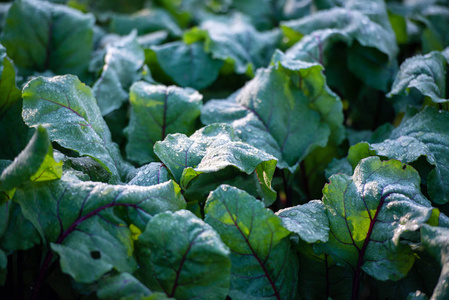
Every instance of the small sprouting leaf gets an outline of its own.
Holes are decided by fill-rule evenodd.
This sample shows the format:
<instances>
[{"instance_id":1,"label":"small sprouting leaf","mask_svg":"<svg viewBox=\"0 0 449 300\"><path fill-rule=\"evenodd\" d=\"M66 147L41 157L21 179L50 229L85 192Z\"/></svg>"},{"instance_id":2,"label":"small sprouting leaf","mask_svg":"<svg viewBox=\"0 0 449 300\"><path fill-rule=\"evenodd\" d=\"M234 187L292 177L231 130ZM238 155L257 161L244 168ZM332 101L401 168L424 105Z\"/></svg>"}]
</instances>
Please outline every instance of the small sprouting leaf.
<instances>
[{"instance_id":1,"label":"small sprouting leaf","mask_svg":"<svg viewBox=\"0 0 449 300\"><path fill-rule=\"evenodd\" d=\"M50 70L58 74L74 74L81 77L86 75L89 61L93 46L93 27L95 21L93 15L83 13L65 6L44 1L28 0L21 0L13 3L8 13L2 35L2 44L6 47L8 56L12 58L17 66L27 75L31 75L34 71L41 72Z\"/></svg>"},{"instance_id":2,"label":"small sprouting leaf","mask_svg":"<svg viewBox=\"0 0 449 300\"><path fill-rule=\"evenodd\" d=\"M398 74L395 79L390 92L387 96L400 95L408 94L412 88L417 89L422 95L430 97L433 102L438 103L444 103L449 101L446 97L446 68L447 62L445 57L439 52L435 51L424 55L419 55L406 59L401 66Z\"/></svg>"},{"instance_id":3,"label":"small sprouting leaf","mask_svg":"<svg viewBox=\"0 0 449 300\"><path fill-rule=\"evenodd\" d=\"M309 243L314 243L318 241L327 242L329 238L329 223L324 204L318 200L312 200L305 204L292 207L281 210L276 213L282 220L283 226L290 231L298 234L301 239Z\"/></svg>"},{"instance_id":4,"label":"small sprouting leaf","mask_svg":"<svg viewBox=\"0 0 449 300\"><path fill-rule=\"evenodd\" d=\"M111 43L106 46L103 69L100 77L93 86L92 91L97 101L97 103L103 115L106 115L120 107L128 98L128 90L132 83L140 79L141 75L140 70L143 66L145 58L144 52L136 40L136 33L134 32L127 36Z\"/></svg>"},{"instance_id":5,"label":"small sprouting leaf","mask_svg":"<svg viewBox=\"0 0 449 300\"><path fill-rule=\"evenodd\" d=\"M181 133L189 135L193 133L195 129L195 123L200 114L202 103L202 96L195 90L188 88L183 89L175 86L168 87L160 85L154 85L141 81L133 84L130 90L130 94L131 114L129 126L125 129L128 137L128 142L126 148L128 158L141 164L157 160L153 152L153 147L156 142L163 140L168 134L177 133Z\"/></svg>"},{"instance_id":6,"label":"small sprouting leaf","mask_svg":"<svg viewBox=\"0 0 449 300\"><path fill-rule=\"evenodd\" d=\"M247 188L251 189L254 184L258 186L257 190L266 205L272 204L276 197L276 193L271 187L271 182L276 166L276 161L274 157L254 147L244 143L234 136L234 131L231 126L224 124L214 124L202 128L189 137L181 134L172 134L167 136L165 140L155 144L154 152L164 164L171 172L178 183L180 183L182 188L186 190L194 179L203 177L202 174L210 174L226 172L226 167L233 167L248 175L256 173L257 178L252 184L248 184ZM207 197L208 192L222 183L225 178L215 178L212 184L212 188L203 189L202 194Z\"/></svg>"},{"instance_id":7,"label":"small sprouting leaf","mask_svg":"<svg viewBox=\"0 0 449 300\"><path fill-rule=\"evenodd\" d=\"M95 159L107 170L112 174L112 180L117 181L126 175L128 167L121 157L117 145L112 142L110 132L103 118L90 88L80 82L76 76L68 75L49 78L38 77L28 82L23 90L23 110L22 115L26 124L32 127L42 126L47 129L51 140L66 148L77 151L81 155L88 155Z\"/></svg>"},{"instance_id":8,"label":"small sprouting leaf","mask_svg":"<svg viewBox=\"0 0 449 300\"><path fill-rule=\"evenodd\" d=\"M423 225L421 229L421 240L425 248L429 251L431 255L441 263L442 268L439 280L436 286L430 299L433 300L441 300L449 298L449 229L440 227L434 227L427 225Z\"/></svg>"},{"instance_id":9,"label":"small sprouting leaf","mask_svg":"<svg viewBox=\"0 0 449 300\"><path fill-rule=\"evenodd\" d=\"M230 264L229 250L215 230L188 210L182 210L174 213L161 213L153 217L148 224L145 230L139 238L139 247L147 248L149 257L140 257L140 259L151 260L152 269L145 272L154 275L161 289L169 296L178 299L225 299L229 291Z\"/></svg>"},{"instance_id":10,"label":"small sprouting leaf","mask_svg":"<svg viewBox=\"0 0 449 300\"><path fill-rule=\"evenodd\" d=\"M243 191L227 185L222 185L209 195L205 208L205 221L210 224L220 235L223 241L231 249L231 280L230 297L236 299L295 299L297 286L298 264L296 256L292 250L288 237L289 231L283 227L281 219L268 209L264 208L263 204L250 195Z\"/></svg>"},{"instance_id":11,"label":"small sprouting leaf","mask_svg":"<svg viewBox=\"0 0 449 300\"><path fill-rule=\"evenodd\" d=\"M234 128L237 136L247 143L272 155L278 159L278 167L295 171L300 162L314 149L319 146L325 147L329 139L338 144L342 141L344 135L342 126L343 118L342 105L340 99L327 86L322 71L322 65L291 60L286 57L280 52L276 52L273 58L273 65L266 69L259 69L254 79L249 82L239 91L226 100L217 100L209 101L202 110L201 120L206 124L221 122L231 124Z\"/></svg>"},{"instance_id":12,"label":"small sprouting leaf","mask_svg":"<svg viewBox=\"0 0 449 300\"><path fill-rule=\"evenodd\" d=\"M415 258L409 246L400 242L400 238L405 232L418 230L422 224L428 221L434 211L429 202L420 192L420 180L419 175L413 168L395 160L382 161L377 157L370 157L362 160L356 168L352 177L344 174L337 174L330 177L330 183L323 188L323 201L326 207L330 226L329 241L324 244L316 244L315 248L326 253L332 257L336 263L350 269L354 272L353 287L353 297L357 296L358 286L362 270L379 280L398 280L406 276L413 264Z\"/></svg>"}]
</instances>

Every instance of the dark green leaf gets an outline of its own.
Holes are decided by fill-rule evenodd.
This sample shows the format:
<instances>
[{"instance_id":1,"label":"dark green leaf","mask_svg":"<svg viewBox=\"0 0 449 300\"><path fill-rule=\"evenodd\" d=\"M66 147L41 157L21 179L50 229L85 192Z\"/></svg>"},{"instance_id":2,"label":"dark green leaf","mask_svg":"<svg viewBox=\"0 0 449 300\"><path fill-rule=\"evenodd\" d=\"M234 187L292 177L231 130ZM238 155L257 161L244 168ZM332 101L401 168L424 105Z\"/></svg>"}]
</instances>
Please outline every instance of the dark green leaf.
<instances>
[{"instance_id":1,"label":"dark green leaf","mask_svg":"<svg viewBox=\"0 0 449 300\"><path fill-rule=\"evenodd\" d=\"M260 67L266 67L269 63L272 55L280 39L280 35L278 30L262 32L257 31L254 27L246 22L240 16L235 16L230 19L216 20L210 19L205 21L200 24L199 28L195 28L184 34L184 40L188 43L192 43L199 40L205 40L205 51L211 53L213 58L233 63L235 72L239 74L244 74L253 75L255 70Z\"/></svg>"},{"instance_id":2,"label":"dark green leaf","mask_svg":"<svg viewBox=\"0 0 449 300\"><path fill-rule=\"evenodd\" d=\"M128 183L129 185L148 186L159 184L170 180L171 178L166 166L161 163L150 163L132 171L128 175L129 182Z\"/></svg>"},{"instance_id":3,"label":"dark green leaf","mask_svg":"<svg viewBox=\"0 0 449 300\"><path fill-rule=\"evenodd\" d=\"M284 56L280 51L274 55L274 65L267 69L259 70L255 78L246 84L244 88L226 100L214 100L209 102L204 106L201 118L203 123L210 124L216 122L230 123L234 128L237 134L243 141L263 150L277 158L279 167L295 171L300 161L304 159L313 149L319 146L324 147L327 143L329 138L337 144L343 139L343 117L341 100L327 87L320 64L307 63L291 60Z\"/></svg>"},{"instance_id":4,"label":"dark green leaf","mask_svg":"<svg viewBox=\"0 0 449 300\"><path fill-rule=\"evenodd\" d=\"M24 216L30 220L39 232L45 244L50 243L53 251L58 254L62 271L70 275L78 282L90 283L97 280L108 271L115 269L120 272L132 272L137 268L133 255L133 244L139 231L143 229L151 217L160 212L185 208L185 202L181 196L179 187L172 181L151 187L126 186L122 185L117 186L100 183L76 181L76 178L65 175L61 180L46 184L33 184L17 190L15 199L21 206ZM51 259L52 255L48 254L46 259Z\"/></svg>"},{"instance_id":5,"label":"dark green leaf","mask_svg":"<svg viewBox=\"0 0 449 300\"><path fill-rule=\"evenodd\" d=\"M183 87L191 87L199 90L210 86L216 79L223 64L221 60L214 58L204 50L204 42L199 42L188 44L181 42L173 42L158 46L152 46L151 49L156 54L157 62L165 73L177 84Z\"/></svg>"},{"instance_id":6,"label":"dark green leaf","mask_svg":"<svg viewBox=\"0 0 449 300\"><path fill-rule=\"evenodd\" d=\"M433 102L438 103L444 103L449 101L446 97L446 66L447 62L444 56L439 52L435 51L425 55L418 55L407 59L401 66L398 74L394 82L390 92L387 96L400 95L408 94L412 88L417 89L422 95L430 97Z\"/></svg>"},{"instance_id":7,"label":"dark green leaf","mask_svg":"<svg viewBox=\"0 0 449 300\"><path fill-rule=\"evenodd\" d=\"M445 228L437 227L432 227L428 225L424 225L421 229L421 240L423 244L433 257L441 262L442 268L439 280L436 286L430 299L433 300L440 300L447 299L449 296L448 279L449 281L449 229Z\"/></svg>"},{"instance_id":8,"label":"dark green leaf","mask_svg":"<svg viewBox=\"0 0 449 300\"><path fill-rule=\"evenodd\" d=\"M352 177L342 174L333 175L330 179L330 183L323 188L323 201L326 207L330 226L329 242L325 244L317 244L316 247L328 254L339 264L353 270L354 274L353 289L353 297L357 295L358 284L360 279L361 270L380 280L398 280L406 276L413 264L415 258L409 246L400 243L401 236L406 232L418 230L421 225L429 220L434 210L427 199L420 192L420 179L418 174L413 168L395 160L382 161L377 157L370 157L361 161L356 168Z\"/></svg>"},{"instance_id":9,"label":"dark green leaf","mask_svg":"<svg viewBox=\"0 0 449 300\"><path fill-rule=\"evenodd\" d=\"M289 232L282 225L282 220L271 211L263 207L263 204L245 192L226 185L222 185L210 194L205 207L206 216L205 221L210 224L220 234L222 239L231 251L231 289L229 294L231 298L238 299L250 298L255 299L294 299L296 295L298 267L297 258L292 250L288 237Z\"/></svg>"},{"instance_id":10,"label":"dark green leaf","mask_svg":"<svg viewBox=\"0 0 449 300\"><path fill-rule=\"evenodd\" d=\"M128 98L128 90L132 83L142 78L140 70L143 66L145 58L144 52L137 41L135 31L129 35L107 45L105 51L103 71L100 77L93 86L92 90L103 115L106 115L120 107Z\"/></svg>"},{"instance_id":11,"label":"dark green leaf","mask_svg":"<svg viewBox=\"0 0 449 300\"><path fill-rule=\"evenodd\" d=\"M168 135L164 141L155 143L154 152L164 164L170 170L177 182L180 182L182 189L188 189L191 182L203 173L215 173L219 172L227 167L235 167L240 171L249 175L253 173L257 173L257 183L259 187L259 194L266 205L272 204L276 197L276 193L271 187L271 182L276 166L276 161L274 157L254 147L244 143L234 136L234 131L229 125L223 124L214 124L202 128L189 137L181 134L174 134ZM220 184L220 179L214 183L213 189ZM205 190L202 192L207 192L210 190Z\"/></svg>"},{"instance_id":12,"label":"dark green leaf","mask_svg":"<svg viewBox=\"0 0 449 300\"><path fill-rule=\"evenodd\" d=\"M51 140L66 148L77 151L81 155L88 155L95 159L107 170L112 174L111 180L116 181L125 176L128 168L121 158L117 145L112 142L110 132L104 120L93 96L91 89L79 81L76 76L68 75L51 78L39 77L28 82L23 91L24 107L22 115L25 121L29 126L34 127L41 125L47 129Z\"/></svg>"},{"instance_id":13,"label":"dark green leaf","mask_svg":"<svg viewBox=\"0 0 449 300\"><path fill-rule=\"evenodd\" d=\"M168 296L178 299L225 299L229 291L229 283L231 263L229 257L229 249L224 245L219 236L211 226L205 223L187 210L183 210L173 213L161 213L151 219L145 230L139 238L139 246L147 248L149 257L143 257L142 259L150 259L153 267L148 273L152 272L161 288Z\"/></svg>"},{"instance_id":14,"label":"dark green leaf","mask_svg":"<svg viewBox=\"0 0 449 300\"><path fill-rule=\"evenodd\" d=\"M6 47L8 55L25 74L29 75L36 71L41 73L49 69L57 74L73 74L85 77L93 45L93 31L94 19L91 14L85 14L65 6L53 4L45 1L27 0L14 1L9 11L2 36L2 44Z\"/></svg>"},{"instance_id":15,"label":"dark green leaf","mask_svg":"<svg viewBox=\"0 0 449 300\"><path fill-rule=\"evenodd\" d=\"M153 85L142 81L133 84L130 90L131 115L129 125L126 129L126 133L128 137L128 142L126 148L128 158L141 164L157 160L153 152L153 147L156 142L162 140L169 134L175 133L192 134L195 129L195 123L200 114L202 103L202 96L194 90L187 88L185 89L174 86L169 87L158 85Z\"/></svg>"},{"instance_id":16,"label":"dark green leaf","mask_svg":"<svg viewBox=\"0 0 449 300\"><path fill-rule=\"evenodd\" d=\"M97 296L101 299L121 299L125 297L134 297L134 299L139 299L142 297L150 295L151 291L144 285L140 282L133 276L128 273L124 272L119 274L106 277L101 279L97 292Z\"/></svg>"}]
</instances>

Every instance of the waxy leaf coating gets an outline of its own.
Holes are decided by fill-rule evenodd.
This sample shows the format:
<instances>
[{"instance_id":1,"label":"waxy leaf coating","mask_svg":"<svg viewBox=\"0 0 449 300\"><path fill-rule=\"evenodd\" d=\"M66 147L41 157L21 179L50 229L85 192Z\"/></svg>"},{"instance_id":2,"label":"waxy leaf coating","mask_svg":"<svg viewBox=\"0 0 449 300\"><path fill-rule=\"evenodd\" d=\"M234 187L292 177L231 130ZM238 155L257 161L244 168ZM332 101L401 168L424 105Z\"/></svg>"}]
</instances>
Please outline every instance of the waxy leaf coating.
<instances>
[{"instance_id":1,"label":"waxy leaf coating","mask_svg":"<svg viewBox=\"0 0 449 300\"><path fill-rule=\"evenodd\" d=\"M305 204L292 207L281 210L275 213L282 219L284 227L290 231L298 234L301 239L309 243L314 243L318 241L327 242L329 238L329 223L324 204L318 200L312 200Z\"/></svg>"},{"instance_id":2,"label":"waxy leaf coating","mask_svg":"<svg viewBox=\"0 0 449 300\"><path fill-rule=\"evenodd\" d=\"M382 161L377 157L370 157L362 160L356 168L352 177L342 174L337 174L330 177L330 183L323 188L323 201L326 207L330 225L329 240L326 244L317 244L316 248L330 255L337 263L350 269L354 272L353 288L353 298L358 292L361 270L380 280L398 280L404 277L412 266L415 258L409 246L400 243L400 238L405 232L418 230L432 215L434 209L430 206L430 202L421 194L419 174L411 167L395 160Z\"/></svg>"},{"instance_id":3,"label":"waxy leaf coating","mask_svg":"<svg viewBox=\"0 0 449 300\"><path fill-rule=\"evenodd\" d=\"M160 287L168 296L178 299L225 299L228 293L231 263L229 257L229 249L221 240L217 232L209 225L187 210L181 210L174 213L160 213L151 219L138 241L140 247L148 248L147 255L141 259L150 259L153 269L146 271L155 277Z\"/></svg>"},{"instance_id":4,"label":"waxy leaf coating","mask_svg":"<svg viewBox=\"0 0 449 300\"><path fill-rule=\"evenodd\" d=\"M128 158L141 164L158 160L153 151L154 144L158 141L164 140L167 135L174 133L192 134L195 129L195 123L200 114L202 103L202 95L190 88L181 88L174 86L153 85L142 81L133 84L130 90L130 94L131 114L129 126L125 129L128 139L126 150Z\"/></svg>"},{"instance_id":5,"label":"waxy leaf coating","mask_svg":"<svg viewBox=\"0 0 449 300\"><path fill-rule=\"evenodd\" d=\"M50 243L52 251L58 254L62 271L72 276L76 281L87 283L95 281L107 272L113 269L122 272L134 272L136 265L133 255L133 225L143 230L151 217L161 212L169 210L175 211L184 208L186 204L177 185L172 181L150 187L144 187L120 185L116 186L92 182L82 182L73 177L63 176L61 180L46 184L42 183L35 183L17 190L15 200L20 204L24 216L33 223L41 236L44 244ZM48 267L53 255L50 251L45 260L44 266Z\"/></svg>"},{"instance_id":6,"label":"waxy leaf coating","mask_svg":"<svg viewBox=\"0 0 449 300\"><path fill-rule=\"evenodd\" d=\"M172 134L167 136L165 140L156 143L154 149L155 153L164 164L171 172L176 180L185 191L194 179L201 178L201 174L210 174L217 173L218 176L226 167L233 167L249 175L255 173L257 177L256 183L258 192L266 205L270 205L275 200L276 194L271 187L271 182L276 166L276 161L274 157L254 147L242 142L234 135L234 131L232 127L226 124L213 124L202 128L189 137L181 134ZM220 180L216 181L212 181L213 189L220 185ZM206 189L203 194L210 191Z\"/></svg>"},{"instance_id":7,"label":"waxy leaf coating","mask_svg":"<svg viewBox=\"0 0 449 300\"><path fill-rule=\"evenodd\" d=\"M209 195L205 208L205 221L210 224L220 235L223 241L231 249L231 289L229 294L231 298L240 299L295 299L297 284L298 263L288 239L289 231L283 227L281 219L271 211L265 208L262 203L242 190L226 185L222 185Z\"/></svg>"},{"instance_id":8,"label":"waxy leaf coating","mask_svg":"<svg viewBox=\"0 0 449 300\"><path fill-rule=\"evenodd\" d=\"M418 55L407 59L401 64L399 72L394 81L390 92L387 96L408 94L412 88L417 89L422 95L430 97L434 103L444 103L449 101L446 97L446 71L447 59L439 52L435 51L424 55Z\"/></svg>"},{"instance_id":9,"label":"waxy leaf coating","mask_svg":"<svg viewBox=\"0 0 449 300\"><path fill-rule=\"evenodd\" d=\"M166 166L161 163L150 163L132 171L128 173L129 185L148 186L156 185L170 180L171 176Z\"/></svg>"},{"instance_id":10,"label":"waxy leaf coating","mask_svg":"<svg viewBox=\"0 0 449 300\"><path fill-rule=\"evenodd\" d=\"M266 69L259 69L254 79L250 81L238 92L225 100L211 100L203 107L201 119L205 124L220 122L231 124L234 128L237 136L247 143L272 155L278 159L278 167L295 171L300 161L318 146L325 147L330 137L337 145L343 138L343 129L342 124L343 118L341 100L327 87L320 64L302 62L289 59L280 52L276 52L273 58L273 65Z\"/></svg>"},{"instance_id":11,"label":"waxy leaf coating","mask_svg":"<svg viewBox=\"0 0 449 300\"><path fill-rule=\"evenodd\" d=\"M102 117L91 89L79 81L77 77L72 75L67 75L50 78L38 77L28 82L24 88L22 95L24 100L22 116L26 124L32 127L42 126L47 129L51 140L66 148L77 151L81 155L88 155L95 159L107 170L113 175L111 180L116 181L126 174L127 168L120 155L117 145L112 142L110 131Z\"/></svg>"}]
</instances>

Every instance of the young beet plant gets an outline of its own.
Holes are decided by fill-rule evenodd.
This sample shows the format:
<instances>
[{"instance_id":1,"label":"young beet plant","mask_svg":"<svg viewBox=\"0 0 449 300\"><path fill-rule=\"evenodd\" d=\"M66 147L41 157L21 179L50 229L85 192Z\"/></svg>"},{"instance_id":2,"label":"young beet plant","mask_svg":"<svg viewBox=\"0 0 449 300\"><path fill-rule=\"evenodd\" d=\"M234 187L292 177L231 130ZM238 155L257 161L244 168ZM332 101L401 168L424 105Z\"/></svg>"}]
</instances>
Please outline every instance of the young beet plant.
<instances>
[{"instance_id":1,"label":"young beet plant","mask_svg":"<svg viewBox=\"0 0 449 300\"><path fill-rule=\"evenodd\" d=\"M447 3L438 0L399 3L379 0L341 2L331 1L154 1L56 1L18 0L0 5L0 285L0 299L293 299L447 299L449 295L449 203L449 116L446 91L449 54Z\"/></svg>"}]
</instances>

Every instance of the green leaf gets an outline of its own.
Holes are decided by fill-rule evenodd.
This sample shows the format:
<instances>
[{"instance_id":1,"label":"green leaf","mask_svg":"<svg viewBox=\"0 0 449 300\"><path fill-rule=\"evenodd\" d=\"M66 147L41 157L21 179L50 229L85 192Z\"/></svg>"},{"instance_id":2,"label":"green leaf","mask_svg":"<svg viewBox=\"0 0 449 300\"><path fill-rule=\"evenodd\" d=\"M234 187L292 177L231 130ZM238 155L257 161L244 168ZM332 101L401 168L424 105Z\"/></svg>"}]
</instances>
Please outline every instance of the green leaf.
<instances>
[{"instance_id":1,"label":"green leaf","mask_svg":"<svg viewBox=\"0 0 449 300\"><path fill-rule=\"evenodd\" d=\"M3 286L5 283L7 276L7 257L5 253L0 248L0 286Z\"/></svg>"},{"instance_id":2,"label":"green leaf","mask_svg":"<svg viewBox=\"0 0 449 300\"><path fill-rule=\"evenodd\" d=\"M423 110L414 116L403 120L399 126L391 133L390 140L399 139L404 136L414 138L425 145L428 150L425 152L427 161L432 164L433 160L429 152L433 154L435 167L426 178L427 186L429 195L432 201L438 204L443 204L449 202L449 189L445 182L449 175L449 158L448 154L449 138L449 134L447 130L447 125L449 121L449 112L445 111L439 111L432 107L425 107Z\"/></svg>"},{"instance_id":3,"label":"green leaf","mask_svg":"<svg viewBox=\"0 0 449 300\"><path fill-rule=\"evenodd\" d=\"M288 237L289 231L283 227L281 219L268 209L264 208L263 204L242 190L226 185L222 185L209 195L205 208L205 221L210 224L220 235L223 241L231 249L231 285L229 296L235 299L249 298L254 299L295 299L297 284L298 264L296 256L292 250Z\"/></svg>"},{"instance_id":4,"label":"green leaf","mask_svg":"<svg viewBox=\"0 0 449 300\"><path fill-rule=\"evenodd\" d=\"M205 40L205 51L211 53L213 58L229 62L234 65L234 71L239 74L247 74L252 76L257 68L265 67L269 64L271 56L280 40L280 32L277 30L261 32L257 31L252 25L244 21L245 20L237 15L229 19L209 19L201 23L199 28L194 28L184 34L184 41L190 44L199 40Z\"/></svg>"},{"instance_id":5,"label":"green leaf","mask_svg":"<svg viewBox=\"0 0 449 300\"><path fill-rule=\"evenodd\" d=\"M71 275L77 282L89 283L97 280L107 272L114 269L120 272L133 272L137 266L133 255L135 232L143 229L152 216L168 210L178 210L186 207L178 185L171 181L152 187L144 187L120 185L116 186L92 182L82 182L73 177L65 175L60 181L56 181L46 184L33 184L17 190L15 200L20 204L24 216L32 222L40 234L44 245L50 243L52 251L58 254L62 272ZM49 261L53 257L51 253L46 256Z\"/></svg>"},{"instance_id":6,"label":"green leaf","mask_svg":"<svg viewBox=\"0 0 449 300\"><path fill-rule=\"evenodd\" d=\"M22 115L26 124L32 127L42 126L47 129L51 140L66 148L77 151L81 155L87 155L93 158L112 174L111 180L116 181L125 176L128 168L121 158L117 145L112 142L110 132L93 97L91 89L79 81L77 77L72 75L49 78L39 77L28 82L23 90L23 111Z\"/></svg>"},{"instance_id":7,"label":"green leaf","mask_svg":"<svg viewBox=\"0 0 449 300\"><path fill-rule=\"evenodd\" d=\"M140 247L147 248L149 257L140 258L145 260L150 259L153 267L152 272L161 288L168 296L178 299L225 299L228 293L231 263L229 257L229 250L212 227L204 222L189 211L182 210L174 213L161 213L151 219L138 241Z\"/></svg>"},{"instance_id":8,"label":"green leaf","mask_svg":"<svg viewBox=\"0 0 449 300\"><path fill-rule=\"evenodd\" d=\"M150 49L154 52L157 58L157 62L165 73L178 85L185 87L191 87L198 90L210 86L217 78L223 63L221 60L214 58L204 50L204 43L199 42L188 44L179 41L177 42L167 43L163 45L152 46Z\"/></svg>"},{"instance_id":9,"label":"green leaf","mask_svg":"<svg viewBox=\"0 0 449 300\"><path fill-rule=\"evenodd\" d=\"M41 73L49 69L57 74L74 74L80 76L85 76L93 46L93 33L94 17L90 14L85 14L65 6L53 4L45 1L27 0L20 0L13 3L8 13L2 35L2 44L6 47L8 55L27 76L36 71Z\"/></svg>"},{"instance_id":10,"label":"green leaf","mask_svg":"<svg viewBox=\"0 0 449 300\"><path fill-rule=\"evenodd\" d=\"M170 180L171 177L167 168L164 164L160 163L151 163L134 170L128 174L128 185L149 186L156 185Z\"/></svg>"},{"instance_id":11,"label":"green leaf","mask_svg":"<svg viewBox=\"0 0 449 300\"><path fill-rule=\"evenodd\" d=\"M129 15L121 14L113 14L109 23L109 31L121 35L128 35L132 30L136 29L139 36L161 30L168 30L173 36L181 36L182 31L177 23L171 15L167 11L160 9L144 9Z\"/></svg>"},{"instance_id":12,"label":"green leaf","mask_svg":"<svg viewBox=\"0 0 449 300\"><path fill-rule=\"evenodd\" d=\"M387 16L385 4L381 1L347 1L344 8L336 7L328 10L324 10L298 20L284 22L280 25L288 39L293 37L291 31L296 35L300 34L301 40L287 51L287 55L294 59L320 63L327 66L330 47L338 42L346 43L349 47L347 65L354 75L370 86L385 91L390 83L390 79L396 68L395 59L398 52L395 35Z\"/></svg>"},{"instance_id":13,"label":"green leaf","mask_svg":"<svg viewBox=\"0 0 449 300\"><path fill-rule=\"evenodd\" d=\"M26 148L14 160L0 175L0 192L10 194L8 192L22 185L27 181L31 181L35 182L52 180L61 178L62 172L62 162L56 162L53 157L53 149L46 129L40 126L39 126Z\"/></svg>"},{"instance_id":14,"label":"green leaf","mask_svg":"<svg viewBox=\"0 0 449 300\"><path fill-rule=\"evenodd\" d=\"M17 88L16 83L16 76L13 64L11 60L6 56L6 50L0 43L0 120L2 120L7 111L15 104L18 102L21 97L21 91Z\"/></svg>"},{"instance_id":15,"label":"green leaf","mask_svg":"<svg viewBox=\"0 0 449 300\"><path fill-rule=\"evenodd\" d=\"M225 168L229 167L233 167L249 175L256 172L257 178L256 184L258 187L258 191L265 204L269 205L273 203L276 197L276 193L271 187L271 182L276 166L276 161L274 157L256 148L242 142L234 136L234 131L229 125L223 124L214 124L202 128L189 137L181 134L172 134L167 136L164 141L157 142L154 147L154 152L164 164L171 172L177 182L179 182L184 190L188 189L191 182L204 174L210 173L210 174L226 172ZM223 179L213 181L213 189L217 187ZM208 193L211 189L203 189L203 194Z\"/></svg>"},{"instance_id":16,"label":"green leaf","mask_svg":"<svg viewBox=\"0 0 449 300\"><path fill-rule=\"evenodd\" d=\"M98 299L121 299L125 297L134 297L135 299L139 299L142 297L151 295L151 291L144 285L140 282L133 276L128 273L124 272L119 274L105 277L101 279L97 292Z\"/></svg>"},{"instance_id":17,"label":"green leaf","mask_svg":"<svg viewBox=\"0 0 449 300\"><path fill-rule=\"evenodd\" d=\"M93 86L92 90L102 114L106 115L115 110L121 107L122 104L128 100L128 90L132 83L141 79L141 75L140 70L143 66L145 58L144 52L136 40L136 33L132 31L129 35L107 45L105 52L103 69L100 77Z\"/></svg>"},{"instance_id":18,"label":"green leaf","mask_svg":"<svg viewBox=\"0 0 449 300\"><path fill-rule=\"evenodd\" d=\"M395 95L409 95L410 89L415 88L424 96L428 96L434 103L444 103L449 101L446 97L446 66L447 62L444 56L439 52L434 51L425 55L418 55L407 59L402 63L399 71L391 89L387 96L391 97Z\"/></svg>"},{"instance_id":19,"label":"green leaf","mask_svg":"<svg viewBox=\"0 0 449 300\"><path fill-rule=\"evenodd\" d=\"M283 226L290 231L298 234L300 238L308 243L314 243L318 241L327 242L329 238L329 223L324 204L318 200L313 200L305 204L292 207L281 210L276 213L282 220Z\"/></svg>"},{"instance_id":20,"label":"green leaf","mask_svg":"<svg viewBox=\"0 0 449 300\"><path fill-rule=\"evenodd\" d=\"M431 217L433 210L429 201L420 193L420 179L418 174L413 168L395 160L382 161L377 157L370 157L361 161L356 168L352 177L343 174L331 175L330 182L323 189L323 201L326 207L330 226L329 241L325 244L319 244L315 245L317 249L330 255L338 264L350 269L354 272L353 287L353 297L357 297L360 277L362 270L377 279L382 280L398 280L406 276L413 264L415 258L409 246L400 242L401 237L407 232L417 230Z\"/></svg>"},{"instance_id":21,"label":"green leaf","mask_svg":"<svg viewBox=\"0 0 449 300\"><path fill-rule=\"evenodd\" d=\"M157 160L157 158L153 152L153 147L156 142L162 140L169 134L175 133L192 134L195 129L195 123L200 114L202 103L202 96L196 91L189 88L184 89L174 86L169 87L158 85L154 85L141 81L133 84L130 90L131 115L129 125L125 130L128 137L128 142L126 148L128 158L141 164Z\"/></svg>"},{"instance_id":22,"label":"green leaf","mask_svg":"<svg viewBox=\"0 0 449 300\"><path fill-rule=\"evenodd\" d=\"M276 52L273 59L273 65L266 69L258 70L257 75L238 92L226 100L212 100L203 107L201 119L203 123L208 124L219 122L231 124L234 128L239 138L253 146L266 152L277 158L279 168L288 168L293 173L300 162L314 149L319 146L325 147L329 138L337 144L341 142L344 136L342 124L343 120L342 105L340 99L327 87L322 71L322 65L290 60L280 52Z\"/></svg>"},{"instance_id":23,"label":"green leaf","mask_svg":"<svg viewBox=\"0 0 449 300\"><path fill-rule=\"evenodd\" d=\"M425 247L436 260L440 261L442 268L438 283L437 284L430 299L433 300L440 300L447 299L449 296L448 282L449 274L449 229L440 227L432 227L428 225L424 225L421 229L421 241Z\"/></svg>"}]
</instances>

